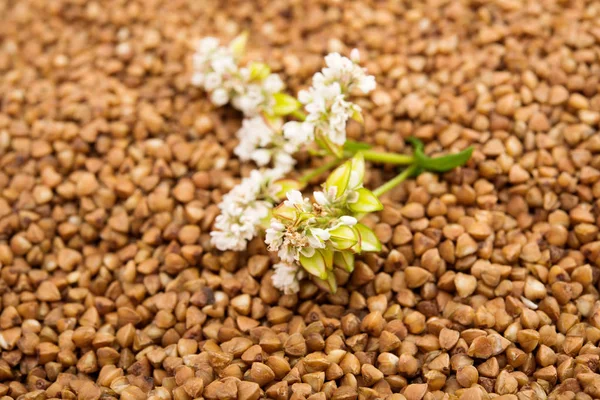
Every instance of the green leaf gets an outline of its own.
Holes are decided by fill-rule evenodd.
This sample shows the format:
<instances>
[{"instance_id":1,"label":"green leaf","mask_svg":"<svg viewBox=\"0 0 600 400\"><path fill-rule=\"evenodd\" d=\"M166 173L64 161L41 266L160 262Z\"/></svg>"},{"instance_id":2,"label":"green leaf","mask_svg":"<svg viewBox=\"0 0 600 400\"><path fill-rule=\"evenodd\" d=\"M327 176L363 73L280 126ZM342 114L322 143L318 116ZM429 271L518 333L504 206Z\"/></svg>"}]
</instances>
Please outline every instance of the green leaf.
<instances>
[{"instance_id":1,"label":"green leaf","mask_svg":"<svg viewBox=\"0 0 600 400\"><path fill-rule=\"evenodd\" d=\"M337 187L336 197L341 197L347 188L350 177L352 166L351 161L348 161L343 164L337 168L330 174L325 183L326 190L332 187Z\"/></svg>"},{"instance_id":2,"label":"green leaf","mask_svg":"<svg viewBox=\"0 0 600 400\"><path fill-rule=\"evenodd\" d=\"M310 258L300 253L300 264L308 273L317 277L324 280L327 279L328 274L325 260L322 253L316 250Z\"/></svg>"},{"instance_id":3,"label":"green leaf","mask_svg":"<svg viewBox=\"0 0 600 400\"><path fill-rule=\"evenodd\" d=\"M415 137L409 137L405 140L408 141L412 145L415 151L419 151L423 152L424 146L423 142L419 139Z\"/></svg>"},{"instance_id":4,"label":"green leaf","mask_svg":"<svg viewBox=\"0 0 600 400\"><path fill-rule=\"evenodd\" d=\"M335 265L344 269L349 272L352 272L354 269L354 254L348 251L343 251L339 252L334 252L334 263Z\"/></svg>"},{"instance_id":5,"label":"green leaf","mask_svg":"<svg viewBox=\"0 0 600 400\"><path fill-rule=\"evenodd\" d=\"M470 159L473 151L473 147L470 147L458 153L432 158L415 152L415 158L419 166L427 170L437 172L446 172L463 165Z\"/></svg>"},{"instance_id":6,"label":"green leaf","mask_svg":"<svg viewBox=\"0 0 600 400\"><path fill-rule=\"evenodd\" d=\"M350 227L346 225L341 225L336 228L329 231L330 235L330 240L335 248L339 250L345 250L350 248L354 246L358 241L358 237L357 232Z\"/></svg>"},{"instance_id":7,"label":"green leaf","mask_svg":"<svg viewBox=\"0 0 600 400\"><path fill-rule=\"evenodd\" d=\"M379 211L383 209L383 205L375 195L369 190L365 188L360 188L355 191L358 195L358 200L353 203L348 203L348 208L352 211L356 213L367 213L372 212Z\"/></svg>"},{"instance_id":8,"label":"green leaf","mask_svg":"<svg viewBox=\"0 0 600 400\"><path fill-rule=\"evenodd\" d=\"M360 124L364 124L364 119L361 112L360 111L355 109L352 114L351 117L351 118Z\"/></svg>"},{"instance_id":9,"label":"green leaf","mask_svg":"<svg viewBox=\"0 0 600 400\"><path fill-rule=\"evenodd\" d=\"M473 151L473 147L470 147L458 153L437 157L430 157L424 154L424 145L419 139L412 137L406 139L414 146L414 155L416 164L423 170L426 170L436 172L446 172L463 165L470 159Z\"/></svg>"},{"instance_id":10,"label":"green leaf","mask_svg":"<svg viewBox=\"0 0 600 400\"><path fill-rule=\"evenodd\" d=\"M343 146L344 150L350 151L353 152L357 152L361 150L367 150L372 148L372 146L366 143L347 140Z\"/></svg>"},{"instance_id":11,"label":"green leaf","mask_svg":"<svg viewBox=\"0 0 600 400\"><path fill-rule=\"evenodd\" d=\"M361 250L368 252L377 252L381 251L381 243L372 230L363 224L358 223L354 226L359 232L361 239Z\"/></svg>"},{"instance_id":12,"label":"green leaf","mask_svg":"<svg viewBox=\"0 0 600 400\"><path fill-rule=\"evenodd\" d=\"M252 62L249 64L250 78L252 80L258 80L260 81L264 79L269 75L271 71L268 65L264 63L260 62Z\"/></svg>"},{"instance_id":13,"label":"green leaf","mask_svg":"<svg viewBox=\"0 0 600 400\"><path fill-rule=\"evenodd\" d=\"M333 268L333 260L334 254L333 250L329 249L318 249L317 251L321 253L323 257L325 264L325 265L328 270L332 270Z\"/></svg>"},{"instance_id":14,"label":"green leaf","mask_svg":"<svg viewBox=\"0 0 600 400\"><path fill-rule=\"evenodd\" d=\"M329 285L331 293L334 294L336 293L337 289L337 283L334 271L330 271L328 275L327 281Z\"/></svg>"},{"instance_id":15,"label":"green leaf","mask_svg":"<svg viewBox=\"0 0 600 400\"><path fill-rule=\"evenodd\" d=\"M362 238L360 234L360 230L358 229L356 225L355 225L351 227L356 233L358 239L357 243L349 250L354 254L360 254L362 251Z\"/></svg>"},{"instance_id":16,"label":"green leaf","mask_svg":"<svg viewBox=\"0 0 600 400\"><path fill-rule=\"evenodd\" d=\"M349 189L355 189L361 186L363 182L365 170L365 165L364 158L363 154L359 152L351 160L351 173L348 185Z\"/></svg>"},{"instance_id":17,"label":"green leaf","mask_svg":"<svg viewBox=\"0 0 600 400\"><path fill-rule=\"evenodd\" d=\"M247 30L236 37L231 41L229 46L235 57L240 57L244 54L246 47L246 46L248 39L248 34Z\"/></svg>"},{"instance_id":18,"label":"green leaf","mask_svg":"<svg viewBox=\"0 0 600 400\"><path fill-rule=\"evenodd\" d=\"M273 114L280 116L288 115L296 111L301 107L301 103L294 97L290 95L283 93L275 93L273 96L275 103L272 109Z\"/></svg>"},{"instance_id":19,"label":"green leaf","mask_svg":"<svg viewBox=\"0 0 600 400\"><path fill-rule=\"evenodd\" d=\"M287 192L291 190L299 190L302 186L302 184L296 180L290 179L282 179L274 182L275 185L279 187L279 189L275 195L280 199L284 198Z\"/></svg>"},{"instance_id":20,"label":"green leaf","mask_svg":"<svg viewBox=\"0 0 600 400\"><path fill-rule=\"evenodd\" d=\"M320 289L324 291L328 291L333 294L337 291L337 283L335 277L334 271L329 271L326 278L323 279L318 277L313 277L312 280Z\"/></svg>"}]
</instances>

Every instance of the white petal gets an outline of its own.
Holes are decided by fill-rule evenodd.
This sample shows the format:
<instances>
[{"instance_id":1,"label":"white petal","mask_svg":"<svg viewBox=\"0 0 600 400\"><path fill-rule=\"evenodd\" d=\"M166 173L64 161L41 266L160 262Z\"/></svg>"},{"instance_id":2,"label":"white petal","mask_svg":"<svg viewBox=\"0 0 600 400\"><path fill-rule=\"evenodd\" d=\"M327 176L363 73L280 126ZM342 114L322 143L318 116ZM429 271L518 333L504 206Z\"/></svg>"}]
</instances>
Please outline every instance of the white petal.
<instances>
[{"instance_id":1,"label":"white petal","mask_svg":"<svg viewBox=\"0 0 600 400\"><path fill-rule=\"evenodd\" d=\"M351 216L341 216L339 219L340 221L343 225L352 226L356 224L357 223L357 219Z\"/></svg>"},{"instance_id":2,"label":"white petal","mask_svg":"<svg viewBox=\"0 0 600 400\"><path fill-rule=\"evenodd\" d=\"M211 100L214 104L218 106L222 106L226 104L229 100L229 97L227 93L224 89L216 89L211 95Z\"/></svg>"},{"instance_id":3,"label":"white petal","mask_svg":"<svg viewBox=\"0 0 600 400\"><path fill-rule=\"evenodd\" d=\"M271 153L269 150L265 149L257 149L252 152L252 154L251 158L255 161L257 165L262 166L268 164L271 158Z\"/></svg>"},{"instance_id":4,"label":"white petal","mask_svg":"<svg viewBox=\"0 0 600 400\"><path fill-rule=\"evenodd\" d=\"M314 228L312 229L311 230L312 234L318 238L324 241L329 239L331 237L330 236L329 232L323 229L318 228Z\"/></svg>"},{"instance_id":5,"label":"white petal","mask_svg":"<svg viewBox=\"0 0 600 400\"><path fill-rule=\"evenodd\" d=\"M285 202L286 206L289 206L293 207L295 205L303 205L304 203L303 197L301 192L297 190L291 190L286 193L287 202L286 200Z\"/></svg>"},{"instance_id":6,"label":"white petal","mask_svg":"<svg viewBox=\"0 0 600 400\"><path fill-rule=\"evenodd\" d=\"M192 78L191 81L192 85L200 87L203 85L204 81L204 74L199 72L192 74Z\"/></svg>"},{"instance_id":7,"label":"white petal","mask_svg":"<svg viewBox=\"0 0 600 400\"><path fill-rule=\"evenodd\" d=\"M326 205L329 203L324 193L320 191L318 191L313 193L313 196L316 202L321 205Z\"/></svg>"}]
</instances>

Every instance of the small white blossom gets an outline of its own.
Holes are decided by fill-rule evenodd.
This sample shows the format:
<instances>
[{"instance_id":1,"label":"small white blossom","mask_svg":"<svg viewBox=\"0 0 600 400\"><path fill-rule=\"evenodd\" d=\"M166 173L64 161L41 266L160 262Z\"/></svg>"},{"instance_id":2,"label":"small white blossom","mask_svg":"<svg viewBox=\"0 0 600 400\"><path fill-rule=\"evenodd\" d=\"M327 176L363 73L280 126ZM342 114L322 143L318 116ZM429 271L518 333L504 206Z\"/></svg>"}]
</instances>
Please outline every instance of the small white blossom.
<instances>
[{"instance_id":1,"label":"small white blossom","mask_svg":"<svg viewBox=\"0 0 600 400\"><path fill-rule=\"evenodd\" d=\"M326 196L323 192L319 191L313 193L313 196L316 202L321 205L326 205L328 204L328 200Z\"/></svg>"},{"instance_id":2,"label":"small white blossom","mask_svg":"<svg viewBox=\"0 0 600 400\"><path fill-rule=\"evenodd\" d=\"M296 162L292 155L295 151L288 152L284 147L284 151L279 151L274 153L271 157L273 161L274 168L282 172L282 175L286 174L293 169Z\"/></svg>"},{"instance_id":3,"label":"small white blossom","mask_svg":"<svg viewBox=\"0 0 600 400\"><path fill-rule=\"evenodd\" d=\"M289 121L283 125L283 129L284 137L289 140L293 142L298 144L311 142L314 140L314 126L312 123L306 122Z\"/></svg>"},{"instance_id":4,"label":"small white blossom","mask_svg":"<svg viewBox=\"0 0 600 400\"><path fill-rule=\"evenodd\" d=\"M373 193L361 186L364 175L364 160L362 155L357 155L340 166L332 173L323 186L324 190L313 192L314 204L298 190L288 190L284 201L272 211L271 225L266 231L265 241L270 252L276 252L283 263L296 265L314 278L327 283L333 291L336 287L334 265L350 272L354 269L354 254L359 254L363 251L380 251L381 244L372 230L359 222L354 215L362 216L370 212L382 210L382 206ZM293 280L291 270L277 271L277 276L273 278L277 288L283 289ZM358 207L348 201L354 197L361 197Z\"/></svg>"},{"instance_id":5,"label":"small white blossom","mask_svg":"<svg viewBox=\"0 0 600 400\"><path fill-rule=\"evenodd\" d=\"M211 242L220 250L230 250L241 251L245 249L248 241L254 237L264 219L268 217L273 204L274 192L279 190L273 182L278 176L279 172L271 170L262 171L254 170L248 178L244 178L241 183L224 196L219 206L221 213L215 220L214 229L211 233Z\"/></svg>"},{"instance_id":6,"label":"small white blossom","mask_svg":"<svg viewBox=\"0 0 600 400\"><path fill-rule=\"evenodd\" d=\"M226 90L220 88L215 90L211 93L211 94L210 98L213 103L218 106L222 106L226 104L229 100L229 96Z\"/></svg>"},{"instance_id":7,"label":"small white blossom","mask_svg":"<svg viewBox=\"0 0 600 400\"><path fill-rule=\"evenodd\" d=\"M298 149L301 143L286 139L282 134L282 132L273 127L262 117L258 117L247 118L243 120L242 127L238 130L237 135L239 142L238 146L234 149L234 153L243 161L254 161L257 165L262 166L272 163L274 169L279 170L283 176L292 169L296 162L292 156Z\"/></svg>"},{"instance_id":8,"label":"small white blossom","mask_svg":"<svg viewBox=\"0 0 600 400\"><path fill-rule=\"evenodd\" d=\"M329 188L324 192L318 191L313 192L313 196L318 205L324 206L328 206L332 204L335 200L337 196L337 187L333 186Z\"/></svg>"},{"instance_id":9,"label":"small white blossom","mask_svg":"<svg viewBox=\"0 0 600 400\"><path fill-rule=\"evenodd\" d=\"M218 39L209 37L199 41L193 59L194 72L192 76L192 84L202 88L210 94L211 101L217 106L221 106L231 101L232 105L247 116L255 116L264 111L268 111L274 104L273 95L283 90L285 85L277 74L255 77L249 68L239 66L237 58L232 48L220 45Z\"/></svg>"},{"instance_id":10,"label":"small white blossom","mask_svg":"<svg viewBox=\"0 0 600 400\"><path fill-rule=\"evenodd\" d=\"M254 155L257 149L266 147L272 143L272 139L273 133L271 127L267 125L262 117L256 117L252 118L247 118L242 121L242 126L237 133L239 141L238 146L234 149L234 153L243 161L255 160L259 166L266 165L269 161L268 159L263 165L257 162Z\"/></svg>"},{"instance_id":11,"label":"small white blossom","mask_svg":"<svg viewBox=\"0 0 600 400\"><path fill-rule=\"evenodd\" d=\"M301 192L297 190L291 190L286 193L287 200L284 201L284 205L288 207L296 207L300 209L304 209L309 202L308 198L303 197Z\"/></svg>"},{"instance_id":12,"label":"small white blossom","mask_svg":"<svg viewBox=\"0 0 600 400\"><path fill-rule=\"evenodd\" d=\"M352 60L342 56L338 53L331 53L325 57L327 67L322 70L321 74L316 74L313 80L313 85L328 85L334 82L339 82L344 89L344 92L349 92L355 87L365 94L373 90L376 84L373 76L367 75L364 68L360 67L357 63ZM357 51L350 55L353 58L360 58Z\"/></svg>"},{"instance_id":13,"label":"small white blossom","mask_svg":"<svg viewBox=\"0 0 600 400\"><path fill-rule=\"evenodd\" d=\"M299 273L299 268L297 264L293 263L282 262L274 265L274 272L272 276L272 282L274 287L280 290L286 294L296 294L299 290L299 281L298 277Z\"/></svg>"},{"instance_id":14,"label":"small white blossom","mask_svg":"<svg viewBox=\"0 0 600 400\"><path fill-rule=\"evenodd\" d=\"M207 37L200 40L197 45L197 50L201 53L207 54L210 53L215 50L219 47L219 41L217 38L211 37Z\"/></svg>"},{"instance_id":15,"label":"small white blossom","mask_svg":"<svg viewBox=\"0 0 600 400\"><path fill-rule=\"evenodd\" d=\"M326 246L325 241L329 240L330 236L329 231L319 228L312 228L308 230L307 236L308 240L310 246L314 248L325 248Z\"/></svg>"},{"instance_id":16,"label":"small white blossom","mask_svg":"<svg viewBox=\"0 0 600 400\"><path fill-rule=\"evenodd\" d=\"M263 84L263 88L266 92L273 93L277 93L282 91L285 87L285 85L279 76L280 75L274 74L270 74L264 79Z\"/></svg>"},{"instance_id":17,"label":"small white blossom","mask_svg":"<svg viewBox=\"0 0 600 400\"><path fill-rule=\"evenodd\" d=\"M203 86L205 79L205 75L197 72L192 75L192 82L191 80L192 85L200 87L201 86Z\"/></svg>"},{"instance_id":18,"label":"small white blossom","mask_svg":"<svg viewBox=\"0 0 600 400\"><path fill-rule=\"evenodd\" d=\"M375 80L373 76L367 75L364 69L351 60L336 53L332 53L325 57L327 67L313 76L312 86L306 90L300 91L298 97L308 113L305 124L313 130L305 137L313 137L317 133L322 134L333 143L340 146L346 142L346 125L348 120L361 112L360 106L346 100L351 91L355 88L366 94L375 88ZM297 134L298 127L289 127L291 131ZM358 55L354 51L352 59L359 59Z\"/></svg>"},{"instance_id":19,"label":"small white blossom","mask_svg":"<svg viewBox=\"0 0 600 400\"><path fill-rule=\"evenodd\" d=\"M234 97L231 104L247 116L255 116L259 111L261 106L265 101L266 97L260 85L254 84L250 84L245 86L241 86L239 91Z\"/></svg>"}]
</instances>

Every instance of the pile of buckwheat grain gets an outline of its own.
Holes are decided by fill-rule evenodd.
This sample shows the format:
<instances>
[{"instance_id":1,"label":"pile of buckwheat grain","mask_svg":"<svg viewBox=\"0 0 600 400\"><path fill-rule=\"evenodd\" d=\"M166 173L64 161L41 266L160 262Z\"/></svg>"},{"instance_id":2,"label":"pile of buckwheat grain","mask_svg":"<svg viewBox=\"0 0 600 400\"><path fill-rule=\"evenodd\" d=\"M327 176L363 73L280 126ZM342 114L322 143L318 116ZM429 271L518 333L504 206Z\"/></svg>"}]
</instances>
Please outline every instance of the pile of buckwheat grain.
<instances>
[{"instance_id":1,"label":"pile of buckwheat grain","mask_svg":"<svg viewBox=\"0 0 600 400\"><path fill-rule=\"evenodd\" d=\"M152 0L3 0L0 9L0 399L158 399L329 400L540 399L581 400L600 398L600 301L597 287L600 269L600 2L577 0L286 1ZM265 60L296 93L321 66L326 52L360 49L369 72L377 77L378 90L361 100L366 124L349 126L348 135L390 151L404 152L408 135L425 141L427 153L476 147L467 166L441 176L426 173L387 194L385 211L367 220L385 246L382 253L365 255L333 296L304 281L298 295L281 295L271 284L273 256L257 238L245 253L219 252L211 248L209 234L220 198L252 168L231 156L241 116L230 109L214 109L205 94L189 85L194 40L211 34L228 40L246 28L250 31L249 58ZM395 171L370 167L368 186L375 187ZM307 154L300 154L300 167L314 166Z\"/></svg>"}]
</instances>

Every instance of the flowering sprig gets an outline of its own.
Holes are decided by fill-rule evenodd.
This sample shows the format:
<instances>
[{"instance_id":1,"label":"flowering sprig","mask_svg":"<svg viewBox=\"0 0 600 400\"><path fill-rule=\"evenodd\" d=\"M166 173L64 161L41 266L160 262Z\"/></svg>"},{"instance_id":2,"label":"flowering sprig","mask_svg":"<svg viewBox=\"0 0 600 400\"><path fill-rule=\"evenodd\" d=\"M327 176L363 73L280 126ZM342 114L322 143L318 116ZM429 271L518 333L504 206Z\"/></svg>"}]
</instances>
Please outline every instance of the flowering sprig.
<instances>
[{"instance_id":1,"label":"flowering sprig","mask_svg":"<svg viewBox=\"0 0 600 400\"><path fill-rule=\"evenodd\" d=\"M279 266L274 273L273 284L285 292L290 292L297 287L297 276L290 274L290 270L300 271L299 266L312 277L327 282L331 290L335 292L336 284L333 268L337 265L351 273L354 267L354 255L365 251L376 252L381 250L381 244L372 230L358 221L358 216L381 210L383 206L376 196L369 190L363 187L363 181L365 166L363 157L360 153L333 171L323 186L323 191L313 192L313 201L305 198L299 190L288 191L286 195L287 199L274 209L270 228L266 230L265 241L271 251L276 251L287 268Z\"/></svg>"},{"instance_id":2,"label":"flowering sprig","mask_svg":"<svg viewBox=\"0 0 600 400\"><path fill-rule=\"evenodd\" d=\"M410 138L414 151L407 166L400 174L373 191L362 187L365 170L364 154L370 150L359 151L354 157L335 169L329 176L323 186L323 191L313 192L313 203L296 189L286 193L287 200L274 209L270 228L266 230L265 242L271 251L277 251L282 262L277 264L272 280L275 287L286 293L296 293L299 289L298 280L307 275L314 280L326 283L330 291L335 292L337 285L335 278L334 267L340 267L349 272L353 272L355 255L364 252L380 252L381 244L372 230L358 221L369 213L381 210L383 206L378 198L410 177L415 176L424 171L445 172L464 164L470 159L473 149L469 148L459 153L436 157L429 157L423 152L424 144L416 138ZM312 171L304 177L313 177L318 175ZM308 182L308 178L300 181Z\"/></svg>"},{"instance_id":3,"label":"flowering sprig","mask_svg":"<svg viewBox=\"0 0 600 400\"><path fill-rule=\"evenodd\" d=\"M343 153L343 146L346 141L346 125L349 119L362 121L361 108L356 104L347 100L354 88L365 94L373 90L376 84L374 77L366 74L365 69L358 65L359 57L357 49L352 51L351 60L336 53L332 53L325 57L327 67L313 76L312 85L309 89L300 91L298 97L307 113L305 121L299 125L292 122L287 123L283 128L285 137L291 137L297 135L300 130L307 132L307 138L314 140L324 149L339 158Z\"/></svg>"},{"instance_id":4,"label":"flowering sprig","mask_svg":"<svg viewBox=\"0 0 600 400\"><path fill-rule=\"evenodd\" d=\"M349 59L334 52L325 57L326 67L312 77L312 86L298 93L298 99L281 92L285 85L265 64L255 63L239 66L247 38L242 34L227 47L220 46L218 40L211 38L200 40L194 62L193 83L208 92L214 104L221 106L228 102L244 113L245 118L237 134L239 142L233 152L243 161L251 161L264 169L254 171L224 197L219 205L222 213L216 219L211 237L212 244L220 250L244 251L248 241L263 231L269 250L277 253L281 261L273 266L272 284L287 294L299 292L301 279L308 277L335 293L337 287L335 267L353 272L355 256L363 252L379 252L381 244L372 230L358 221L366 215L384 208L378 198L407 179L424 171L445 172L466 163L471 156L472 148L453 154L431 158L424 153L424 144L415 138L410 138L414 151L412 155L375 151L366 143L346 141L346 124L350 118L362 122L361 108L349 99L354 92L368 93L375 88L375 79L358 65L358 51L353 50ZM294 155L301 147L315 143L333 159L306 173L297 181L283 178L295 165ZM397 176L373 191L364 187L365 160L406 167ZM312 199L305 197L300 190L314 179L336 167L322 186L323 190L313 192Z\"/></svg>"}]
</instances>

